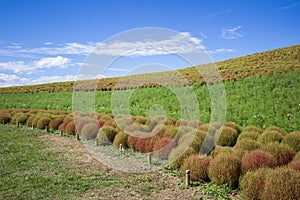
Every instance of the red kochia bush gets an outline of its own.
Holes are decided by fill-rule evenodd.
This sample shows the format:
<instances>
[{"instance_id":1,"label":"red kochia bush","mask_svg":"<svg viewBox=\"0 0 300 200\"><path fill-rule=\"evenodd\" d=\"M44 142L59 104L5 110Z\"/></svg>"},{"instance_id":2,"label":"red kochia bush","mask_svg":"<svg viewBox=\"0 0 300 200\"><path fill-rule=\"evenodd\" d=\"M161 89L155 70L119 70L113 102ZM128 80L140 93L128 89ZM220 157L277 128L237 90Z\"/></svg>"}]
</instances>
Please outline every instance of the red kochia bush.
<instances>
[{"instance_id":1,"label":"red kochia bush","mask_svg":"<svg viewBox=\"0 0 300 200\"><path fill-rule=\"evenodd\" d=\"M143 137L133 136L129 136L128 139L128 146L134 149L143 153L147 152L151 152L153 149L154 143L152 137L142 138Z\"/></svg>"},{"instance_id":2,"label":"red kochia bush","mask_svg":"<svg viewBox=\"0 0 300 200\"><path fill-rule=\"evenodd\" d=\"M276 166L276 163L274 159L271 154L264 152L260 150L254 150L245 154L242 159L242 165L241 163L242 172L245 173L248 171L254 171L258 169L263 167L267 167L272 168Z\"/></svg>"},{"instance_id":3,"label":"red kochia bush","mask_svg":"<svg viewBox=\"0 0 300 200\"><path fill-rule=\"evenodd\" d=\"M5 124L10 122L11 118L11 117L9 113L0 113L0 123Z\"/></svg>"},{"instance_id":4,"label":"red kochia bush","mask_svg":"<svg viewBox=\"0 0 300 200\"><path fill-rule=\"evenodd\" d=\"M62 124L60 124L59 129L61 131L62 131L66 132L66 128L68 124L69 123L75 120L73 118L69 118L69 119L64 120Z\"/></svg>"},{"instance_id":5,"label":"red kochia bush","mask_svg":"<svg viewBox=\"0 0 300 200\"><path fill-rule=\"evenodd\" d=\"M269 143L269 144L262 147L261 150L262 150L271 154L274 158L276 162L276 165L279 166L288 164L293 158L295 154L293 150L287 145L285 144L273 143Z\"/></svg>"},{"instance_id":6,"label":"red kochia bush","mask_svg":"<svg viewBox=\"0 0 300 200\"><path fill-rule=\"evenodd\" d=\"M49 127L53 130L58 130L59 125L63 123L63 120L61 119L52 119L49 123Z\"/></svg>"},{"instance_id":7,"label":"red kochia bush","mask_svg":"<svg viewBox=\"0 0 300 200\"><path fill-rule=\"evenodd\" d=\"M69 134L70 135L75 135L76 133L76 129L74 120L73 120L71 121L67 124L67 125L65 129L65 132Z\"/></svg>"},{"instance_id":8,"label":"red kochia bush","mask_svg":"<svg viewBox=\"0 0 300 200\"><path fill-rule=\"evenodd\" d=\"M157 138L157 140L151 142L154 142L153 151L162 159L167 159L172 149L175 148L176 144L175 140L170 137L170 136L167 135L161 138Z\"/></svg>"},{"instance_id":9,"label":"red kochia bush","mask_svg":"<svg viewBox=\"0 0 300 200\"><path fill-rule=\"evenodd\" d=\"M300 160L295 160L291 161L288 165L288 167L295 170L300 172Z\"/></svg>"}]
</instances>

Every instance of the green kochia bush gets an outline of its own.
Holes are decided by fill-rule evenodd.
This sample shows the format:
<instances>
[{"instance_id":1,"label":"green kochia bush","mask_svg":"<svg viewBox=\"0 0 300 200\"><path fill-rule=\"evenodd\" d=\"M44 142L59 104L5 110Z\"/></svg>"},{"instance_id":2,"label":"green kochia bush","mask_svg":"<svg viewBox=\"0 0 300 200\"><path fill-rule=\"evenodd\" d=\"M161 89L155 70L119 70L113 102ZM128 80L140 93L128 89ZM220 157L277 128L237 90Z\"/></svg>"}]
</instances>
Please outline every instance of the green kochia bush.
<instances>
[{"instance_id":1,"label":"green kochia bush","mask_svg":"<svg viewBox=\"0 0 300 200\"><path fill-rule=\"evenodd\" d=\"M105 126L105 125L100 129L111 143L113 142L116 135L118 133L116 129L110 126Z\"/></svg>"},{"instance_id":2,"label":"green kochia bush","mask_svg":"<svg viewBox=\"0 0 300 200\"><path fill-rule=\"evenodd\" d=\"M272 131L265 131L258 137L258 141L262 144L267 144L273 142L279 142L281 141L283 136L282 137L282 133L279 133L281 132L270 130Z\"/></svg>"},{"instance_id":3,"label":"green kochia bush","mask_svg":"<svg viewBox=\"0 0 300 200\"><path fill-rule=\"evenodd\" d=\"M28 115L24 113L17 113L13 116L12 121L14 123L16 123L25 124L28 118Z\"/></svg>"},{"instance_id":4,"label":"green kochia bush","mask_svg":"<svg viewBox=\"0 0 300 200\"><path fill-rule=\"evenodd\" d=\"M201 182L210 180L209 179L208 176L208 167L210 163L211 159L211 157L206 156L201 158L197 155L191 155L184 160L184 163L182 167L181 166L182 175L185 175L185 171L188 170L190 170L190 176L192 181L201 181Z\"/></svg>"},{"instance_id":5,"label":"green kochia bush","mask_svg":"<svg viewBox=\"0 0 300 200\"><path fill-rule=\"evenodd\" d=\"M272 170L269 168L261 168L256 171L249 171L241 178L240 182L241 196L246 200L258 200L262 198L262 195L264 191L264 188L265 182Z\"/></svg>"},{"instance_id":6,"label":"green kochia bush","mask_svg":"<svg viewBox=\"0 0 300 200\"><path fill-rule=\"evenodd\" d=\"M220 134L218 139L217 144L223 146L234 146L238 137L238 132L234 129L233 128L224 126L221 133Z\"/></svg>"},{"instance_id":7,"label":"green kochia bush","mask_svg":"<svg viewBox=\"0 0 300 200\"><path fill-rule=\"evenodd\" d=\"M257 140L260 135L260 133L253 131L243 131L239 136L237 140L240 141L244 139L246 139Z\"/></svg>"},{"instance_id":8,"label":"green kochia bush","mask_svg":"<svg viewBox=\"0 0 300 200\"><path fill-rule=\"evenodd\" d=\"M245 151L249 151L253 150L258 149L260 148L260 144L256 141L251 139L244 138L246 139L238 140L235 146L236 149L245 150Z\"/></svg>"},{"instance_id":9,"label":"green kochia bush","mask_svg":"<svg viewBox=\"0 0 300 200\"><path fill-rule=\"evenodd\" d=\"M274 159L270 153L264 152L260 150L253 150L255 151L251 151L245 154L242 159L242 165L241 163L242 172L245 173L248 171L254 171L260 168L269 167L267 168L272 168L276 166L276 163Z\"/></svg>"},{"instance_id":10,"label":"green kochia bush","mask_svg":"<svg viewBox=\"0 0 300 200\"><path fill-rule=\"evenodd\" d=\"M294 157L295 153L289 146L285 144L274 143L270 143L266 145L262 147L261 146L261 151L262 150L271 154L274 158L276 162L276 165L279 166L288 164L293 158Z\"/></svg>"},{"instance_id":11,"label":"green kochia bush","mask_svg":"<svg viewBox=\"0 0 300 200\"><path fill-rule=\"evenodd\" d=\"M208 174L211 181L212 180L216 185L229 184L227 185L235 189L238 185L238 181L241 173L241 161L235 156L231 156L233 155L229 154L223 153L225 154L220 154L211 160L208 170Z\"/></svg>"},{"instance_id":12,"label":"green kochia bush","mask_svg":"<svg viewBox=\"0 0 300 200\"><path fill-rule=\"evenodd\" d=\"M300 199L300 173L292 169L291 169L284 167L280 167L282 168L277 168L273 170L269 175L268 173L268 178L266 179L265 184L264 191L262 196L262 200L293 200Z\"/></svg>"},{"instance_id":13,"label":"green kochia bush","mask_svg":"<svg viewBox=\"0 0 300 200\"><path fill-rule=\"evenodd\" d=\"M50 120L51 122L51 119L47 117L43 117L39 119L37 123L37 128L41 129L45 129L46 127L47 125L48 127Z\"/></svg>"},{"instance_id":14,"label":"green kochia bush","mask_svg":"<svg viewBox=\"0 0 300 200\"><path fill-rule=\"evenodd\" d=\"M125 133L122 131L120 131L115 137L113 143L116 147L120 147L119 146L121 143L124 148L128 148L128 146L127 142L128 138L129 135Z\"/></svg>"},{"instance_id":15,"label":"green kochia bush","mask_svg":"<svg viewBox=\"0 0 300 200\"><path fill-rule=\"evenodd\" d=\"M299 152L300 150L300 132L293 132L288 134L282 139L282 143L286 144L292 148L295 152Z\"/></svg>"},{"instance_id":16,"label":"green kochia bush","mask_svg":"<svg viewBox=\"0 0 300 200\"><path fill-rule=\"evenodd\" d=\"M259 134L263 133L263 130L261 128L254 126L250 125L250 126L245 127L242 132L242 133L245 132L255 132Z\"/></svg>"},{"instance_id":17,"label":"green kochia bush","mask_svg":"<svg viewBox=\"0 0 300 200\"><path fill-rule=\"evenodd\" d=\"M177 147L172 150L170 154L168 159L170 167L173 169L180 169L180 168L183 164L185 159L191 155L195 155L197 152L192 148L188 148L187 150L187 147L183 145L178 145Z\"/></svg>"},{"instance_id":18,"label":"green kochia bush","mask_svg":"<svg viewBox=\"0 0 300 200\"><path fill-rule=\"evenodd\" d=\"M94 139L98 136L97 135L99 127L94 123L88 123L90 124L86 124L82 129L81 132L81 136L82 136L88 139Z\"/></svg>"}]
</instances>

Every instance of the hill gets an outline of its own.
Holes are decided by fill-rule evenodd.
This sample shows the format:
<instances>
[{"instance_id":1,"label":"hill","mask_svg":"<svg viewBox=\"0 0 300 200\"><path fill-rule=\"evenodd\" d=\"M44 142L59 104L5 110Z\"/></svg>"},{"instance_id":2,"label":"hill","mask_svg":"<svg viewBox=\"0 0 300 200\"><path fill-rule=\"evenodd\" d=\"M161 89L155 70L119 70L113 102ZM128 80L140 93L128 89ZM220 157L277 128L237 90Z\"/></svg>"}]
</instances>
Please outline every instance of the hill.
<instances>
[{"instance_id":1,"label":"hill","mask_svg":"<svg viewBox=\"0 0 300 200\"><path fill-rule=\"evenodd\" d=\"M288 47L281 48L264 52L227 60L215 63L219 71L221 76L224 81L235 80L239 80L247 77L260 76L279 73L296 71L300 69L300 45L297 45ZM120 77L100 79L97 83L97 90L108 91L106 90L136 88L138 80L153 80L153 82L158 82L155 80L168 84L184 84L181 82L176 82L178 74L182 76L187 80L189 84L204 84L205 80L199 74L198 69L202 67L208 67L209 65L204 65L182 69L176 71L171 71L156 73L137 75L127 77L127 79L131 81L126 85L123 84L121 88L114 88L120 79ZM64 82L35 85L0 88L0 93L16 93L20 92L22 93L31 92L31 93L44 91L49 92L54 92L73 91L74 82ZM81 90L90 90L94 89L93 81L83 81ZM157 87L157 84L147 84L140 87Z\"/></svg>"}]
</instances>

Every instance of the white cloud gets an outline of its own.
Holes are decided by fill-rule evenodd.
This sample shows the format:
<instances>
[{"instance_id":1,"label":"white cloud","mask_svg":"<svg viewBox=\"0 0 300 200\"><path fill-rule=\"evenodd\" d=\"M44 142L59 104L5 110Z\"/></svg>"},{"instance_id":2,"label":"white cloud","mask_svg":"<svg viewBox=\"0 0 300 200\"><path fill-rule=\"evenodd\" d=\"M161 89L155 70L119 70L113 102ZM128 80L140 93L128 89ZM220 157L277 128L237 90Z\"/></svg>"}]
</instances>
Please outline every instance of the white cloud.
<instances>
[{"instance_id":1,"label":"white cloud","mask_svg":"<svg viewBox=\"0 0 300 200\"><path fill-rule=\"evenodd\" d=\"M45 45L51 45L55 43L49 42L45 42Z\"/></svg>"},{"instance_id":2,"label":"white cloud","mask_svg":"<svg viewBox=\"0 0 300 200\"><path fill-rule=\"evenodd\" d=\"M0 73L0 86L3 87L15 86L26 85L40 84L44 83L59 82L70 81L78 79L76 78L78 77L73 75L57 76L42 76L36 79L30 78L26 78L18 76L13 74L13 75L2 73Z\"/></svg>"},{"instance_id":3,"label":"white cloud","mask_svg":"<svg viewBox=\"0 0 300 200\"><path fill-rule=\"evenodd\" d=\"M207 51L211 54L224 53L231 53L235 51L236 50L232 49L220 48L221 49L211 50Z\"/></svg>"},{"instance_id":4,"label":"white cloud","mask_svg":"<svg viewBox=\"0 0 300 200\"><path fill-rule=\"evenodd\" d=\"M43 69L55 67L64 68L69 64L71 60L68 58L67 58L59 56L55 57L49 57L43 58L39 60L31 62L26 63L23 61L14 61L4 62L0 63L0 70L7 70L12 71L19 74L22 73L27 73L29 74L39 69Z\"/></svg>"},{"instance_id":5,"label":"white cloud","mask_svg":"<svg viewBox=\"0 0 300 200\"><path fill-rule=\"evenodd\" d=\"M222 31L221 37L224 39L235 39L239 38L243 36L242 34L238 32L242 27L243 26L237 26L232 28L226 29L223 28Z\"/></svg>"},{"instance_id":6,"label":"white cloud","mask_svg":"<svg viewBox=\"0 0 300 200\"><path fill-rule=\"evenodd\" d=\"M274 10L275 11L277 11L289 9L294 7L300 5L300 2L296 2L298 3L291 4L286 6L280 7Z\"/></svg>"},{"instance_id":7,"label":"white cloud","mask_svg":"<svg viewBox=\"0 0 300 200\"><path fill-rule=\"evenodd\" d=\"M206 19L221 15L226 14L231 12L231 10L223 10L223 11L212 13L203 17L203 18L207 18Z\"/></svg>"},{"instance_id":8,"label":"white cloud","mask_svg":"<svg viewBox=\"0 0 300 200\"><path fill-rule=\"evenodd\" d=\"M201 45L201 39L194 37L188 32L182 32L169 37L169 38L146 40L128 41L124 40L111 42L107 43L98 43L94 42L84 43L76 43L76 42L60 45L35 48L4 49L0 49L3 56L7 55L12 56L15 54L28 54L57 55L85 55L94 54L116 56L126 55L129 56L136 56L159 55L163 55L179 53L187 53L192 52L199 49L203 50L205 47Z\"/></svg>"}]
</instances>

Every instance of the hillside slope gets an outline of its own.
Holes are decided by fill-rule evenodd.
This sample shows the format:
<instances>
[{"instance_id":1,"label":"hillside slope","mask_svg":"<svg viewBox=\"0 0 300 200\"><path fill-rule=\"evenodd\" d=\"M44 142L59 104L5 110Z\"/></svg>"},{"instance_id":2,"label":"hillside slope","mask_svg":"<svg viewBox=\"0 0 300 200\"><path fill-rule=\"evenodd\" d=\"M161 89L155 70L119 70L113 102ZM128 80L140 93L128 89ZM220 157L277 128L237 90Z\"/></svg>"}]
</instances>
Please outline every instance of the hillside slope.
<instances>
[{"instance_id":1,"label":"hillside slope","mask_svg":"<svg viewBox=\"0 0 300 200\"><path fill-rule=\"evenodd\" d=\"M224 81L233 80L238 80L246 77L259 76L284 72L290 72L300 70L300 45L297 45L288 47L281 48L264 52L227 60L215 63ZM127 85L123 85L118 88L114 88L120 79L119 77L113 78L108 78L97 80L97 89L104 91L116 89L121 89L136 88L140 80L152 80L152 82L162 82L171 85L179 85L183 83L178 80L178 75L182 76L191 84L201 84L205 83L203 77L199 76L198 68L206 66L201 65L196 67L191 67L175 71L171 71L156 73L138 75L127 77L129 81ZM36 85L0 88L0 93L37 92L45 91L50 92L73 91L74 82L65 82L55 83ZM78 89L87 90L92 90L94 87L95 81L84 81ZM148 85L144 85L141 87L156 87L158 84L149 84Z\"/></svg>"}]
</instances>

